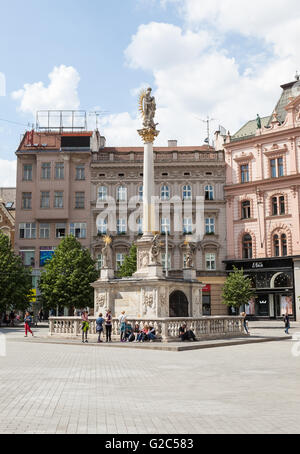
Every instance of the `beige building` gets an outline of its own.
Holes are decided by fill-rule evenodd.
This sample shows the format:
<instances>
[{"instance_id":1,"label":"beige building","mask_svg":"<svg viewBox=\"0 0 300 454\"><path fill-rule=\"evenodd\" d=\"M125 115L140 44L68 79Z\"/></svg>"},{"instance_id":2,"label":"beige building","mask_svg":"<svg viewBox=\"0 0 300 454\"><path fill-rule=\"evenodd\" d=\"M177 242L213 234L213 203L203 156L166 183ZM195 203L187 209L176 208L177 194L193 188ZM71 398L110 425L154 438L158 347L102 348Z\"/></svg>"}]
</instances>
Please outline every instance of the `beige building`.
<instances>
[{"instance_id":1,"label":"beige building","mask_svg":"<svg viewBox=\"0 0 300 454\"><path fill-rule=\"evenodd\" d=\"M186 258L186 240L191 238L194 246L194 264L197 271L197 276L206 286L203 293L203 314L220 315L227 314L227 308L221 304L221 295L225 277L223 262L226 257L226 210L224 198L225 172L224 153L216 151L205 146L179 147L176 141L170 141L166 147L154 147L156 195L158 203L156 219L159 219L156 230L162 232L162 263L165 271L168 263L168 275L173 278L182 277ZM91 213L90 224L92 228L91 246L93 254L101 269L102 261L103 235L110 234L113 240L112 246L113 250L115 270L121 265L133 242L137 240L142 233L143 159L143 148L135 147L124 147L110 148L106 147L92 153L91 172ZM169 231L168 242L168 254L166 254L166 238L165 231ZM113 213L108 208L115 202ZM195 238L194 231L199 230Z\"/></svg>"},{"instance_id":2,"label":"beige building","mask_svg":"<svg viewBox=\"0 0 300 454\"><path fill-rule=\"evenodd\" d=\"M12 245L14 245L15 227L15 210L16 192L16 188L0 188L0 231L9 237L11 241Z\"/></svg>"}]
</instances>

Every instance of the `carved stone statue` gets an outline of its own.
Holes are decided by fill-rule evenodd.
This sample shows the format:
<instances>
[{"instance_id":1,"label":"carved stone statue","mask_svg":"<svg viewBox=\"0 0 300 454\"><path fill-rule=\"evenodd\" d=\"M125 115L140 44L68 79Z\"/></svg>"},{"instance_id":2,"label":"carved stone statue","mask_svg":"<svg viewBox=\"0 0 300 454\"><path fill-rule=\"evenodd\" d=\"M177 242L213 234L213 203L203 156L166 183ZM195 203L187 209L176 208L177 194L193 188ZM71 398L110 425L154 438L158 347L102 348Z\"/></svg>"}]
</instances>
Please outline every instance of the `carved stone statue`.
<instances>
[{"instance_id":1,"label":"carved stone statue","mask_svg":"<svg viewBox=\"0 0 300 454\"><path fill-rule=\"evenodd\" d=\"M154 122L155 115L156 111L156 103L155 99L151 94L153 89L149 88L147 90L143 90L140 96L140 101L139 99L140 106L140 110L143 116L143 125L145 129L151 129L155 130L157 125Z\"/></svg>"},{"instance_id":2,"label":"carved stone statue","mask_svg":"<svg viewBox=\"0 0 300 454\"><path fill-rule=\"evenodd\" d=\"M158 235L155 235L152 241L152 243L150 251L151 264L154 265L160 265L159 261L160 251L161 253L160 239L160 235L156 234Z\"/></svg>"},{"instance_id":3,"label":"carved stone statue","mask_svg":"<svg viewBox=\"0 0 300 454\"><path fill-rule=\"evenodd\" d=\"M107 235L104 239L105 245L103 249L102 250L102 254L103 262L102 269L111 269L113 265L112 264L112 250L111 243L112 241L110 237L108 236Z\"/></svg>"},{"instance_id":4,"label":"carved stone statue","mask_svg":"<svg viewBox=\"0 0 300 454\"><path fill-rule=\"evenodd\" d=\"M194 267L194 251L192 246L189 242L187 245L186 260L186 268L190 269Z\"/></svg>"}]
</instances>

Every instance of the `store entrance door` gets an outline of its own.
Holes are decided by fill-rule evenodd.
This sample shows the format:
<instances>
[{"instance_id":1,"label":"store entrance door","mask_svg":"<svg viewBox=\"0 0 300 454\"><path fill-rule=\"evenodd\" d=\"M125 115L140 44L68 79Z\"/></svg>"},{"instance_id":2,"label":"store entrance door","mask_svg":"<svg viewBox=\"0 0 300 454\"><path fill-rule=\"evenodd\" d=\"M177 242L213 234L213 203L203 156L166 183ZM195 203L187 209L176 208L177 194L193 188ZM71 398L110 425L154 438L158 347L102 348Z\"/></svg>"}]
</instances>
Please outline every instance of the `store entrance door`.
<instances>
[{"instance_id":1,"label":"store entrance door","mask_svg":"<svg viewBox=\"0 0 300 454\"><path fill-rule=\"evenodd\" d=\"M258 316L265 317L269 317L269 295L267 294L261 294L256 297L256 315Z\"/></svg>"}]
</instances>

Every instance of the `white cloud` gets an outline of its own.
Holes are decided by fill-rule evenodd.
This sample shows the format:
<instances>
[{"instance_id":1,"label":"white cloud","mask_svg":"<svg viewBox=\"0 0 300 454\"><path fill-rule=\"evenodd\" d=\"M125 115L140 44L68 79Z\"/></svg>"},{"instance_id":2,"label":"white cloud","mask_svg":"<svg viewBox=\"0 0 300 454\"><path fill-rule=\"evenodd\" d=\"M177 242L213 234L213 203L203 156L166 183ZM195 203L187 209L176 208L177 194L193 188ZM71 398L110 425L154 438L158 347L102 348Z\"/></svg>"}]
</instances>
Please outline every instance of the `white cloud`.
<instances>
[{"instance_id":1,"label":"white cloud","mask_svg":"<svg viewBox=\"0 0 300 454\"><path fill-rule=\"evenodd\" d=\"M16 185L16 165L17 161L11 161L0 159L0 187L15 187Z\"/></svg>"},{"instance_id":2,"label":"white cloud","mask_svg":"<svg viewBox=\"0 0 300 454\"><path fill-rule=\"evenodd\" d=\"M71 66L62 65L58 67L54 67L53 71L49 75L49 85L45 86L43 82L39 82L31 84L25 84L23 89L16 91L12 93L12 98L20 102L19 111L26 113L31 113L34 117L37 110L57 110L78 109L80 105L77 89L80 79L79 75L76 69Z\"/></svg>"}]
</instances>

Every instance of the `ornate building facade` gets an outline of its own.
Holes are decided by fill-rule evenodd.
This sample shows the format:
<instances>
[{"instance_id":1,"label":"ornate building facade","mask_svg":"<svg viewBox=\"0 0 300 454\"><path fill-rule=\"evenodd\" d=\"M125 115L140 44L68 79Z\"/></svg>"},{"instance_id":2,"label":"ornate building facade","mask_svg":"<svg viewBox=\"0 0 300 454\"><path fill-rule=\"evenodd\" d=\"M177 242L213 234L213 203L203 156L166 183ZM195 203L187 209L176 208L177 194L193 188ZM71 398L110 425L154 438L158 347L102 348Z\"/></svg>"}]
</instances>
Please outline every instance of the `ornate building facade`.
<instances>
[{"instance_id":1,"label":"ornate building facade","mask_svg":"<svg viewBox=\"0 0 300 454\"><path fill-rule=\"evenodd\" d=\"M162 234L162 265L170 277L181 277L186 266L187 252L186 240L192 239L194 251L194 259L197 276L206 286L203 293L203 313L207 315L227 315L227 309L221 302L222 287L225 281L224 262L226 255L226 210L224 197L225 169L224 155L223 151L218 152L206 146L182 147L178 146L176 141L169 141L168 147L154 147L155 178L157 205L157 223L156 230ZM91 249L101 269L102 263L103 236L107 234L111 235L115 270L121 266L132 244L138 239L142 232L143 168L143 148L135 147L124 147L110 148L106 147L92 153L91 172L91 215L90 224L92 228ZM194 242L193 235L198 226L202 224L199 230L203 233ZM203 200L203 207L199 214L197 216L197 199ZM115 217L108 210L115 201ZM178 205L182 206L178 212Z\"/></svg>"},{"instance_id":2,"label":"ornate building facade","mask_svg":"<svg viewBox=\"0 0 300 454\"><path fill-rule=\"evenodd\" d=\"M245 310L254 316L269 317L281 317L287 310L291 316L300 316L297 298L300 294L296 289L297 271L300 253L300 200L299 196L300 182L300 98L297 94L299 79L282 86L282 94L271 116L250 121L233 136L228 136L225 143L226 179L225 193L227 204L227 271L231 271L233 266L242 267L252 279L256 297Z\"/></svg>"},{"instance_id":3,"label":"ornate building facade","mask_svg":"<svg viewBox=\"0 0 300 454\"><path fill-rule=\"evenodd\" d=\"M0 188L0 231L8 236L13 246L14 245L15 229L15 210L16 192L16 188Z\"/></svg>"}]
</instances>

